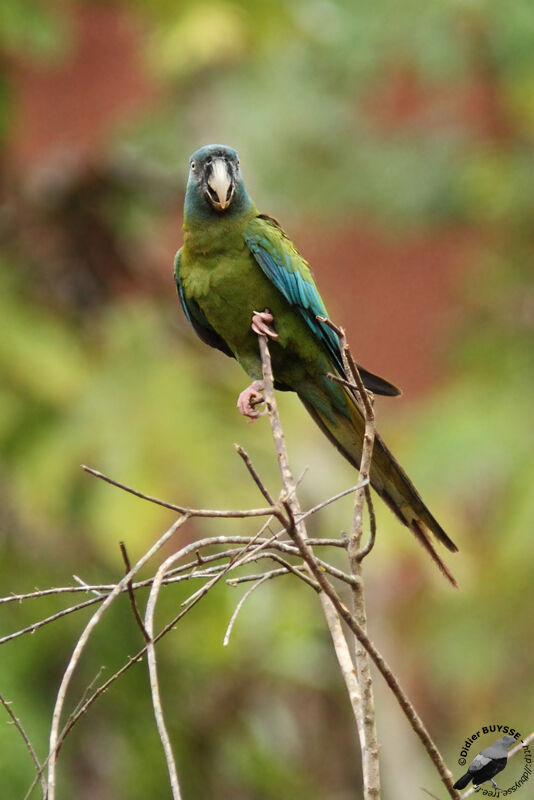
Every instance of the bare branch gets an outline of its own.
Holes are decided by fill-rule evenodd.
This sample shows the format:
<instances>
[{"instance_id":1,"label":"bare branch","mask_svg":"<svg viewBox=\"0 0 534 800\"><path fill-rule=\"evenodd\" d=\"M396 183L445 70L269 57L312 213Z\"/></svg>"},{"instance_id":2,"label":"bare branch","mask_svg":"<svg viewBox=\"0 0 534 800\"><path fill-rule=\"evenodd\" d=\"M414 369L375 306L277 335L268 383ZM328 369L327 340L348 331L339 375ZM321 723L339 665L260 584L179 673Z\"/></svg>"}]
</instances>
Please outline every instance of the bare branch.
<instances>
[{"instance_id":1,"label":"bare branch","mask_svg":"<svg viewBox=\"0 0 534 800\"><path fill-rule=\"evenodd\" d=\"M326 373L326 377L331 381L336 382L349 388L356 392L358 391L357 385L353 382L344 378L339 376L332 373Z\"/></svg>"},{"instance_id":2,"label":"bare branch","mask_svg":"<svg viewBox=\"0 0 534 800\"><path fill-rule=\"evenodd\" d=\"M5 636L0 638L0 645L4 644L20 636L33 633L42 627L69 614L103 601L106 595L99 595L81 603L62 610L46 618Z\"/></svg>"},{"instance_id":3,"label":"bare branch","mask_svg":"<svg viewBox=\"0 0 534 800\"><path fill-rule=\"evenodd\" d=\"M369 539L367 543L364 547L360 547L356 556L356 559L360 562L371 552L374 546L376 538L376 517L372 497L369 486L368 484L365 488L365 497L369 513L370 533Z\"/></svg>"},{"instance_id":4,"label":"bare branch","mask_svg":"<svg viewBox=\"0 0 534 800\"><path fill-rule=\"evenodd\" d=\"M317 592L320 588L317 583L308 573L305 566L303 565L294 566L284 559L275 553L265 553L265 556L270 558L278 563L282 564L286 571L293 574L298 578L306 583ZM251 558L246 560L248 561L253 559ZM350 576L346 576L347 580Z\"/></svg>"},{"instance_id":5,"label":"bare branch","mask_svg":"<svg viewBox=\"0 0 534 800\"><path fill-rule=\"evenodd\" d=\"M356 485L340 492L326 500L318 504L307 511L301 514L300 519L302 520L307 518L318 511L342 498L367 486L369 482L369 477ZM317 544L317 540L310 540L313 544Z\"/></svg>"},{"instance_id":6,"label":"bare branch","mask_svg":"<svg viewBox=\"0 0 534 800\"><path fill-rule=\"evenodd\" d=\"M256 582L263 578L270 579L281 576L290 574L288 569L285 566L262 573L242 576L226 579L226 584L230 586L235 587L241 583L252 582Z\"/></svg>"},{"instance_id":7,"label":"bare branch","mask_svg":"<svg viewBox=\"0 0 534 800\"><path fill-rule=\"evenodd\" d=\"M150 502L191 517L224 518L241 518L276 515L277 511L276 507L262 508L243 510L230 510L196 509L188 508L176 505L159 499L141 492L115 480L96 470L85 465L81 465L82 469L92 475L114 486L135 496Z\"/></svg>"},{"instance_id":8,"label":"bare branch","mask_svg":"<svg viewBox=\"0 0 534 800\"><path fill-rule=\"evenodd\" d=\"M369 395L363 384L356 364L350 352L347 342L346 335L344 329L338 326L329 319L322 316L317 316L317 319L332 329L338 336L340 340L340 345L343 362L349 387L354 389L354 385L350 383L350 378L353 378L359 398L363 404L364 410L369 416L373 416L372 406L369 399ZM337 376L332 376L335 380Z\"/></svg>"},{"instance_id":9,"label":"bare branch","mask_svg":"<svg viewBox=\"0 0 534 800\"><path fill-rule=\"evenodd\" d=\"M313 546L314 547L321 546L325 546L341 548L346 549L346 544L342 539L320 538L314 538L310 539L306 538L305 543ZM299 518L302 520L303 517Z\"/></svg>"},{"instance_id":10,"label":"bare branch","mask_svg":"<svg viewBox=\"0 0 534 800\"><path fill-rule=\"evenodd\" d=\"M127 589L134 617L146 642L148 642L150 638L145 628L138 609L135 597L132 580L130 579L127 584ZM120 540L119 545L127 573L131 572L131 564L128 555L125 543Z\"/></svg>"},{"instance_id":11,"label":"bare branch","mask_svg":"<svg viewBox=\"0 0 534 800\"><path fill-rule=\"evenodd\" d=\"M228 644L235 621L243 605L250 595L258 588L269 579L273 577L272 574L266 574L259 578L245 593L239 601L230 619L223 641L223 646L227 646Z\"/></svg>"},{"instance_id":12,"label":"bare branch","mask_svg":"<svg viewBox=\"0 0 534 800\"><path fill-rule=\"evenodd\" d=\"M343 630L339 616L331 601L324 592L320 592L320 597L326 619L342 675L345 682L351 704L357 725L360 726L360 716L359 711L361 704L361 693L354 664L353 663L350 652Z\"/></svg>"},{"instance_id":13,"label":"bare branch","mask_svg":"<svg viewBox=\"0 0 534 800\"><path fill-rule=\"evenodd\" d=\"M90 592L96 596L100 596L101 592L95 589L90 587L85 581L75 574L73 574L74 580L79 584L80 588L84 589Z\"/></svg>"},{"instance_id":14,"label":"bare branch","mask_svg":"<svg viewBox=\"0 0 534 800\"><path fill-rule=\"evenodd\" d=\"M234 444L235 447L238 454L243 460L250 474L266 501L273 507L275 504L270 494L264 485L252 463L250 458L244 449L238 444Z\"/></svg>"},{"instance_id":15,"label":"bare branch","mask_svg":"<svg viewBox=\"0 0 534 800\"><path fill-rule=\"evenodd\" d=\"M43 773L43 769L40 764L34 749L29 738L26 733L19 719L12 710L10 706L11 704L0 693L0 702L4 707L11 719L14 725L19 732L27 747L28 751L36 769L36 780L40 780L43 800L46 800L46 782Z\"/></svg>"}]
</instances>

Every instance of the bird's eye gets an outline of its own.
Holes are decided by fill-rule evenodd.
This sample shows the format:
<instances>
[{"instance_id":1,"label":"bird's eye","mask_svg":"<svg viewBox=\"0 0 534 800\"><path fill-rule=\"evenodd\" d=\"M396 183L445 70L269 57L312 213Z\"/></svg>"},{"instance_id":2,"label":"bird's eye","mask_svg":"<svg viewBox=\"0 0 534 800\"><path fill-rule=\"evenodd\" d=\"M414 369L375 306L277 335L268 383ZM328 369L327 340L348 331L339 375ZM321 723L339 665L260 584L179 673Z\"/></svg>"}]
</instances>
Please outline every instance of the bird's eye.
<instances>
[{"instance_id":1,"label":"bird's eye","mask_svg":"<svg viewBox=\"0 0 534 800\"><path fill-rule=\"evenodd\" d=\"M195 171L196 169L196 164L193 160L190 165L192 170Z\"/></svg>"}]
</instances>

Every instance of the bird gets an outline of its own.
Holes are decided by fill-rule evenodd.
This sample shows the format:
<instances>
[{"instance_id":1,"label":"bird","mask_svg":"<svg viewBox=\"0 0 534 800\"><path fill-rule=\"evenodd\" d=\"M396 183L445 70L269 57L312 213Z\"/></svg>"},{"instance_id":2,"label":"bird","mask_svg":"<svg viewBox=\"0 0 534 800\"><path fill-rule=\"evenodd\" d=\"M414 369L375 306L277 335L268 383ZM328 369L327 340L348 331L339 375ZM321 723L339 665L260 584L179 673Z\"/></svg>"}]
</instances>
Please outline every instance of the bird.
<instances>
[{"instance_id":1,"label":"bird","mask_svg":"<svg viewBox=\"0 0 534 800\"><path fill-rule=\"evenodd\" d=\"M317 425L351 465L359 470L365 423L352 388L326 377L331 372L346 380L338 334L324 321L329 315L318 290L310 267L274 218L259 211L246 190L237 151L225 145L210 144L200 148L191 155L184 203L183 244L176 254L174 265L175 280L183 311L196 333L203 342L237 360L253 382L238 397L237 408L252 421L262 415L258 407L263 399L262 365L258 345L258 334L269 338L275 389L295 392ZM453 586L457 586L454 577L434 547L431 534L452 553L458 549L424 503L415 487L380 436L376 433L370 472L370 484L402 523L409 528ZM361 378L366 389L378 395L397 396L401 391L391 383L359 366Z\"/></svg>"},{"instance_id":2,"label":"bird","mask_svg":"<svg viewBox=\"0 0 534 800\"><path fill-rule=\"evenodd\" d=\"M497 786L493 778L506 767L508 756L508 749L511 744L515 742L515 738L509 735L504 735L479 753L470 764L466 773L456 781L453 788L460 789L465 788L471 780L476 787L489 780L497 791L503 791Z\"/></svg>"}]
</instances>

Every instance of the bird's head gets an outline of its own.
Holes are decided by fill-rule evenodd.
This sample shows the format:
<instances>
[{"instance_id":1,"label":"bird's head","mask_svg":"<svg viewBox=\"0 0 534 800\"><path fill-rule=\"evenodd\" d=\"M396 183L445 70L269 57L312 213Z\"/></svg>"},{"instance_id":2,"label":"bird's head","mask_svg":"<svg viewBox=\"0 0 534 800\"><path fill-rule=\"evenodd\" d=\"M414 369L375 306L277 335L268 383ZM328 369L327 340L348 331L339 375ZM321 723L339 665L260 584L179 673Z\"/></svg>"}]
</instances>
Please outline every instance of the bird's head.
<instances>
[{"instance_id":1,"label":"bird's head","mask_svg":"<svg viewBox=\"0 0 534 800\"><path fill-rule=\"evenodd\" d=\"M190 167L186 198L186 203L195 208L198 212L205 213L227 214L232 210L242 210L244 204L251 204L241 177L238 154L234 149L223 145L206 145L193 153L189 163Z\"/></svg>"},{"instance_id":2,"label":"bird's head","mask_svg":"<svg viewBox=\"0 0 534 800\"><path fill-rule=\"evenodd\" d=\"M516 742L516 739L512 736L508 735L504 735L499 741L507 748L512 744Z\"/></svg>"}]
</instances>

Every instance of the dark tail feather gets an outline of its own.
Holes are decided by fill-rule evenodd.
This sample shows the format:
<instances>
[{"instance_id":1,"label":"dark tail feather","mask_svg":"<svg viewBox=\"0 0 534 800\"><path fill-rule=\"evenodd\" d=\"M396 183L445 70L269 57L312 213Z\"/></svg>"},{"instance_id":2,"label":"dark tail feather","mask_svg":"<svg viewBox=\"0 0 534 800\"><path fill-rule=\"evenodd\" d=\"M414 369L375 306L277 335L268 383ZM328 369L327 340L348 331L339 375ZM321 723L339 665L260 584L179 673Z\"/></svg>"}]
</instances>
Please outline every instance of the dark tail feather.
<instances>
[{"instance_id":1,"label":"dark tail feather","mask_svg":"<svg viewBox=\"0 0 534 800\"><path fill-rule=\"evenodd\" d=\"M403 499L407 501L423 524L427 527L446 548L452 552L457 552L458 548L441 526L424 503L413 483L377 433L375 439L375 446L376 460L373 456L373 463L377 462L378 469L380 469L378 462L386 465L394 481L401 486ZM394 499L387 497L387 488L384 492L384 499L404 524L408 524L407 520L400 514ZM375 487L380 495L380 489Z\"/></svg>"},{"instance_id":2,"label":"dark tail feather","mask_svg":"<svg viewBox=\"0 0 534 800\"><path fill-rule=\"evenodd\" d=\"M457 547L436 520L423 502L415 487L377 433L375 440L371 473L371 484L403 524L409 528L450 583L457 588L457 582L434 548L429 535L429 530L445 546L452 552L457 551ZM344 395L350 418L333 409L330 413L324 413L310 397L299 392L299 397L314 420L329 439L340 452L355 468L359 469L364 428L363 418L350 392L340 388ZM326 392L320 400L327 400Z\"/></svg>"},{"instance_id":3,"label":"dark tail feather","mask_svg":"<svg viewBox=\"0 0 534 800\"><path fill-rule=\"evenodd\" d=\"M410 528L418 540L444 575L455 588L459 587L454 577L446 565L435 550L428 534L424 527L419 521L414 519L411 524Z\"/></svg>"},{"instance_id":4,"label":"dark tail feather","mask_svg":"<svg viewBox=\"0 0 534 800\"><path fill-rule=\"evenodd\" d=\"M386 396L398 396L402 394L401 390L393 384L358 365L358 369L364 385L367 389L375 394Z\"/></svg>"},{"instance_id":5,"label":"dark tail feather","mask_svg":"<svg viewBox=\"0 0 534 800\"><path fill-rule=\"evenodd\" d=\"M455 790L456 789L462 789L466 787L470 781L472 777L470 773L468 772L458 779L454 785Z\"/></svg>"}]
</instances>

